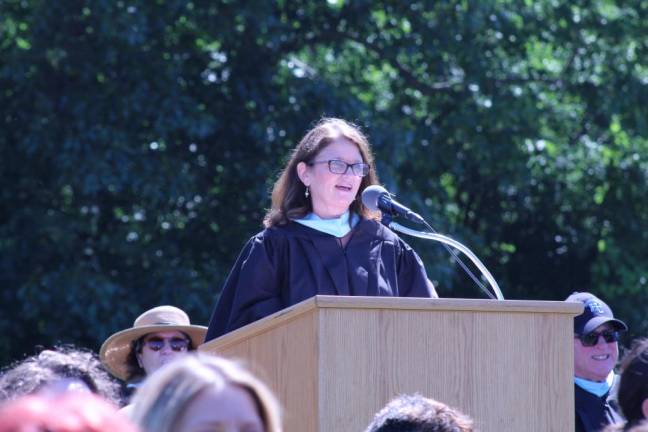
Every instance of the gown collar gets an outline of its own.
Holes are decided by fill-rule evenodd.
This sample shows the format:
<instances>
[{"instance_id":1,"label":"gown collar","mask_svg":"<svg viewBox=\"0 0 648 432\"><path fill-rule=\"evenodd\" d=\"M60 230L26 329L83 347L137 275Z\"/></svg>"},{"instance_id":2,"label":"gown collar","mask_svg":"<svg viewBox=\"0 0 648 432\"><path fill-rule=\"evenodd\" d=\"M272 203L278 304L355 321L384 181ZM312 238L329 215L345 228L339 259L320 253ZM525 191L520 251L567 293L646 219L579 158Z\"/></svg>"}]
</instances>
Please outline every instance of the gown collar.
<instances>
[{"instance_id":1,"label":"gown collar","mask_svg":"<svg viewBox=\"0 0 648 432\"><path fill-rule=\"evenodd\" d=\"M608 393L614 381L614 372L610 371L605 381L597 382L577 377L574 377L574 383L583 389L583 390L601 397Z\"/></svg>"},{"instance_id":2,"label":"gown collar","mask_svg":"<svg viewBox=\"0 0 648 432\"><path fill-rule=\"evenodd\" d=\"M339 238L341 238L348 234L357 224L360 218L354 213L347 211L338 218L330 219L323 219L311 212L304 217L299 219L294 219L294 221L302 225L312 228L316 230L333 236ZM349 219L351 213L351 224L349 224Z\"/></svg>"}]
</instances>

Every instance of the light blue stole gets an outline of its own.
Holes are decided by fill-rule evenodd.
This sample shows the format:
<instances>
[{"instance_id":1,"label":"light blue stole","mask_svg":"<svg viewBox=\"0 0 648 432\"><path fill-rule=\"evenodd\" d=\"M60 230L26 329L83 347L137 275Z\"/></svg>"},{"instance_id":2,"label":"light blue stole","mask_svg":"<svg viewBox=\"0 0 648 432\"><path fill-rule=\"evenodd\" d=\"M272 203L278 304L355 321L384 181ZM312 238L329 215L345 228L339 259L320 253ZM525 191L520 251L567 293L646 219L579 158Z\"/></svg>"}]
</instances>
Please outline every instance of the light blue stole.
<instances>
[{"instance_id":1,"label":"light blue stole","mask_svg":"<svg viewBox=\"0 0 648 432\"><path fill-rule=\"evenodd\" d=\"M349 223L349 218L350 212L348 211L338 217L331 219L323 219L311 212L301 219L294 219L294 221L303 225L336 237L341 238L348 234L352 228L356 226L360 219L359 216L354 213L351 220L351 226Z\"/></svg>"},{"instance_id":2,"label":"light blue stole","mask_svg":"<svg viewBox=\"0 0 648 432\"><path fill-rule=\"evenodd\" d=\"M592 381L577 377L574 377L574 383L583 389L583 390L601 397L609 392L614 380L614 373L612 370L608 375L605 381L601 382Z\"/></svg>"}]
</instances>

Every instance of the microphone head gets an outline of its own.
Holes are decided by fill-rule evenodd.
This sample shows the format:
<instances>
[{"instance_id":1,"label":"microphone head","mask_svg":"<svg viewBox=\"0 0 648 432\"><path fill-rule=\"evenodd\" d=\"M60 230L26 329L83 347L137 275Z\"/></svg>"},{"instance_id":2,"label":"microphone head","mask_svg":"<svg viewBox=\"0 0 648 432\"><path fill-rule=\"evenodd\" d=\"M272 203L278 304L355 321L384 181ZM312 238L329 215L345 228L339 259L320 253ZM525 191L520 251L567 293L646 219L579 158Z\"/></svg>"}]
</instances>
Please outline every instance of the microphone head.
<instances>
[{"instance_id":1,"label":"microphone head","mask_svg":"<svg viewBox=\"0 0 648 432\"><path fill-rule=\"evenodd\" d=\"M381 196L386 194L389 195L389 192L383 187L379 185L371 185L364 189L362 193L362 203L368 208L373 211L379 211L378 201Z\"/></svg>"}]
</instances>

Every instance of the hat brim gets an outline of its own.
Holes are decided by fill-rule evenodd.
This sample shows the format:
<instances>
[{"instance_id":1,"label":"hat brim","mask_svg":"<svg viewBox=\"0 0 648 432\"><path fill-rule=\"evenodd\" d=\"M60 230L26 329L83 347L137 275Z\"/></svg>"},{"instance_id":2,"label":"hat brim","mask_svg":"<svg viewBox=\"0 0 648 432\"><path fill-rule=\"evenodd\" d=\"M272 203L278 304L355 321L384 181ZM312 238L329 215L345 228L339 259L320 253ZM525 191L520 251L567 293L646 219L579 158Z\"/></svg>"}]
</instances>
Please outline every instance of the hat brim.
<instances>
[{"instance_id":1,"label":"hat brim","mask_svg":"<svg viewBox=\"0 0 648 432\"><path fill-rule=\"evenodd\" d=\"M617 330L627 331L628 329L627 325L623 322L617 319L612 318L603 316L599 316L594 318L587 322L583 329L583 334L587 334L590 333L600 326L604 324L610 324L614 326L616 331Z\"/></svg>"},{"instance_id":2,"label":"hat brim","mask_svg":"<svg viewBox=\"0 0 648 432\"><path fill-rule=\"evenodd\" d=\"M127 364L127 360L131 350L132 342L149 333L175 331L180 331L186 334L190 337L194 349L203 343L207 331L207 327L194 325L151 325L123 330L112 335L102 344L100 351L100 358L110 373L121 380L126 381L129 377L129 369Z\"/></svg>"}]
</instances>

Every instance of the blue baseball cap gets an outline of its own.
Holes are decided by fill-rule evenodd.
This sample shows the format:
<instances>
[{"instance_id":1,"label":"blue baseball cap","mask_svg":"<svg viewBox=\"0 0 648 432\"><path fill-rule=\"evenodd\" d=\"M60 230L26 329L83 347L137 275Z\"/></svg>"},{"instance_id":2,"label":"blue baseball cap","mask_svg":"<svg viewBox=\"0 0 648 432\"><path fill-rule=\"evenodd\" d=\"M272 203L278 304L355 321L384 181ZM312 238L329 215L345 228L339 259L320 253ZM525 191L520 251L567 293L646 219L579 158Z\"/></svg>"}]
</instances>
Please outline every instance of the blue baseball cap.
<instances>
[{"instance_id":1,"label":"blue baseball cap","mask_svg":"<svg viewBox=\"0 0 648 432\"><path fill-rule=\"evenodd\" d=\"M565 300L572 302L581 302L584 306L584 312L574 318L574 334L583 335L590 333L603 324L610 323L616 330L627 331L628 327L622 320L615 319L612 311L608 305L600 299L592 294L587 292L574 292Z\"/></svg>"}]
</instances>

